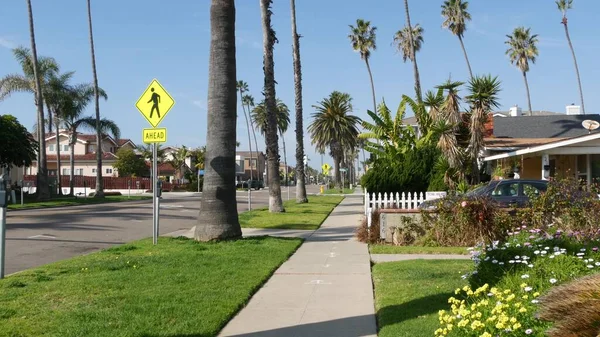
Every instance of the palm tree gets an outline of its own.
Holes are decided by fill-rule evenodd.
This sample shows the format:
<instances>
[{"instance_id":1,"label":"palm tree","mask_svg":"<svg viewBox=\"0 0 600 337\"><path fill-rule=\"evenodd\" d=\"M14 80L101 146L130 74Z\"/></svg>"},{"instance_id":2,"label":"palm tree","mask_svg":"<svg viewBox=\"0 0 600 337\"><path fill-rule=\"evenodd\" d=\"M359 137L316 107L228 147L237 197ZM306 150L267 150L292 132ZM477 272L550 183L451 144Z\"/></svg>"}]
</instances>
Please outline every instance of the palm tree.
<instances>
[{"instance_id":1,"label":"palm tree","mask_svg":"<svg viewBox=\"0 0 600 337\"><path fill-rule=\"evenodd\" d=\"M96 149L96 159L97 161L95 195L96 198L103 198L104 196L102 173L102 148L101 143L102 139L101 124L99 101L100 93L99 95L98 80L96 66L95 52L93 36L92 18L91 9L91 0L87 0L87 5L89 32L89 38L91 50L91 55L93 79L95 107L96 129L96 140L97 144Z\"/></svg>"},{"instance_id":2,"label":"palm tree","mask_svg":"<svg viewBox=\"0 0 600 337\"><path fill-rule=\"evenodd\" d=\"M404 63L408 60L413 61L412 48L410 44L410 37L408 27L404 27L404 28L396 32L394 36L393 44L395 44L398 52L402 53ZM424 30L418 23L412 28L413 34L412 34L415 52L419 52L424 42L423 34Z\"/></svg>"},{"instance_id":3,"label":"palm tree","mask_svg":"<svg viewBox=\"0 0 600 337\"><path fill-rule=\"evenodd\" d=\"M415 39L413 35L409 34L410 38L408 39L412 57L411 59L413 64L413 68L415 80L415 87L417 102L418 104L422 103L422 95L421 90L420 77L416 57L416 52ZM408 0L404 0L406 17L407 25L409 30L408 31L412 32L413 30L410 19L410 15L408 3Z\"/></svg>"},{"instance_id":4,"label":"palm tree","mask_svg":"<svg viewBox=\"0 0 600 337\"><path fill-rule=\"evenodd\" d=\"M264 75L264 89L265 103L268 121L269 121L266 134L267 153L269 185L269 212L284 212L283 202L281 196L281 190L279 172L279 156L277 126L277 114L275 82L273 52L276 39L275 32L271 25L271 17L272 13L271 8L272 0L260 0L263 36L263 51L264 59L263 63Z\"/></svg>"},{"instance_id":5,"label":"palm tree","mask_svg":"<svg viewBox=\"0 0 600 337\"><path fill-rule=\"evenodd\" d=\"M194 236L196 240L203 241L240 238L242 234L237 211L235 180L236 122L237 91L236 86L235 11L235 0L212 0L210 11L211 37L209 71L207 139L205 158L205 172L200 210Z\"/></svg>"},{"instance_id":6,"label":"palm tree","mask_svg":"<svg viewBox=\"0 0 600 337\"><path fill-rule=\"evenodd\" d=\"M250 118L250 127L252 131L255 147L256 156L257 160L257 170L258 180L263 180L263 170L261 169L259 157L259 149L256 135L255 128L252 118ZM242 96L242 102L246 107L249 115L251 113L252 109L255 105L253 95L247 94Z\"/></svg>"},{"instance_id":7,"label":"palm tree","mask_svg":"<svg viewBox=\"0 0 600 337\"><path fill-rule=\"evenodd\" d=\"M42 75L38 64L37 51L35 39L35 32L33 18L33 13L31 4L31 0L27 0L31 44L32 52L31 62L33 70L32 72L35 83L35 89L37 108L37 117L38 123L41 127L38 128L39 132L38 145L39 143L38 156L38 160L37 185L36 192L38 196L38 200L47 200L50 196L50 192L48 178L45 135L43 126L44 124L43 98L41 80Z\"/></svg>"},{"instance_id":8,"label":"palm tree","mask_svg":"<svg viewBox=\"0 0 600 337\"><path fill-rule=\"evenodd\" d=\"M575 67L579 90L581 103L581 110L584 115L585 113L584 100L580 76L576 57L572 43L569 33L568 26L567 11L572 8L572 4L573 0L557 0L556 3L558 8L562 14L562 19L561 23L563 24L565 31L566 36L572 55Z\"/></svg>"},{"instance_id":9,"label":"palm tree","mask_svg":"<svg viewBox=\"0 0 600 337\"><path fill-rule=\"evenodd\" d=\"M529 62L534 63L538 54L538 50L537 46L538 40L538 35L536 34L531 35L530 28L518 27L514 30L512 35L507 35L508 40L505 42L509 47L506 52L510 59L511 64L515 64L521 70L525 83L530 116L532 113L531 102L529 88L526 74L529 70Z\"/></svg>"},{"instance_id":10,"label":"palm tree","mask_svg":"<svg viewBox=\"0 0 600 337\"><path fill-rule=\"evenodd\" d=\"M70 163L70 180L69 184L70 190L70 195L73 196L74 188L74 168L75 162L74 155L74 151L78 136L78 129L83 126L88 128L95 129L95 118L89 117L82 117L83 112L92 100L94 96L94 90L92 84L81 84L74 86L69 86L65 88L66 97L63 103L62 109L58 115L61 123L67 131L69 135ZM99 88L99 93L104 99L108 98L106 93L103 89Z\"/></svg>"},{"instance_id":11,"label":"palm tree","mask_svg":"<svg viewBox=\"0 0 600 337\"><path fill-rule=\"evenodd\" d=\"M252 167L253 159L252 145L250 131L250 125L248 116L249 110L247 114L245 107L243 98L243 94L249 90L246 82L240 80L236 82L237 91L238 89L240 96L240 101L246 122L248 137L249 142L250 162L250 180L253 180L253 172L254 168ZM251 188L249 188L249 195L251 192Z\"/></svg>"},{"instance_id":12,"label":"palm tree","mask_svg":"<svg viewBox=\"0 0 600 337\"><path fill-rule=\"evenodd\" d=\"M442 27L450 30L452 34L458 37L462 49L467 63L469 73L471 78L473 77L472 71L463 40L464 33L466 30L466 21L471 21L471 16L468 11L468 1L456 0L448 0L443 2L441 14L445 19L442 25Z\"/></svg>"},{"instance_id":13,"label":"palm tree","mask_svg":"<svg viewBox=\"0 0 600 337\"><path fill-rule=\"evenodd\" d=\"M295 4L295 0L291 0L291 6L292 41L293 53L294 74L295 94L296 130L295 128L296 138L296 170L297 174L296 181L296 203L307 203L308 201L305 184L304 163L304 146L303 142L304 138L303 119L302 94L302 77L300 51L299 41L300 36L297 32Z\"/></svg>"},{"instance_id":14,"label":"palm tree","mask_svg":"<svg viewBox=\"0 0 600 337\"><path fill-rule=\"evenodd\" d=\"M479 183L479 170L478 161L481 150L484 146L484 126L487 121L488 116L492 109L499 107L498 95L501 90L500 86L500 82L496 77L488 76L476 76L469 81L468 88L470 95L465 98L471 106L470 139L469 149L473 164L472 181L475 184Z\"/></svg>"},{"instance_id":15,"label":"palm tree","mask_svg":"<svg viewBox=\"0 0 600 337\"><path fill-rule=\"evenodd\" d=\"M315 145L318 152L324 153L328 147L333 158L336 183L341 187L340 170L340 164L344 158L345 149L356 147L359 133L358 126L361 122L360 118L350 114L352 110L351 98L349 94L335 91L328 97L313 106L316 110L312 115L313 120L307 129L311 135L312 144Z\"/></svg>"},{"instance_id":16,"label":"palm tree","mask_svg":"<svg viewBox=\"0 0 600 337\"><path fill-rule=\"evenodd\" d=\"M169 161L170 165L171 164L178 174L178 179L182 179L184 174L184 173L182 169L186 163L186 158L188 158L190 154L190 152L186 146L182 146L182 147L178 149L172 154L172 158Z\"/></svg>"},{"instance_id":17,"label":"palm tree","mask_svg":"<svg viewBox=\"0 0 600 337\"><path fill-rule=\"evenodd\" d=\"M366 21L362 19L357 19L356 23L356 27L352 25L349 25L351 33L348 37L351 41L353 49L359 53L361 58L365 61L370 78L373 100L374 112L377 108L376 103L376 98L373 79L369 61L370 55L372 50L376 50L376 27L370 25L370 21Z\"/></svg>"}]
</instances>

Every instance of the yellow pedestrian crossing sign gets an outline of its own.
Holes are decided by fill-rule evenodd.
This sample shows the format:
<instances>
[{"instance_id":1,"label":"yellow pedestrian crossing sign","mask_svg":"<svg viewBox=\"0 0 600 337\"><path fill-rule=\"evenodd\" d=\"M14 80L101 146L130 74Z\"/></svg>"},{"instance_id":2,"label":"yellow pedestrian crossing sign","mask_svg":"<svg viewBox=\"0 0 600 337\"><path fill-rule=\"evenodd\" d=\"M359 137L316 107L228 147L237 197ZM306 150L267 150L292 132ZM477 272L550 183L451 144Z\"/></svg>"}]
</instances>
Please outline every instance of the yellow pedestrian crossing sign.
<instances>
[{"instance_id":1,"label":"yellow pedestrian crossing sign","mask_svg":"<svg viewBox=\"0 0 600 337\"><path fill-rule=\"evenodd\" d=\"M327 164L322 165L322 173L325 175L329 175L329 171L331 168L331 166L330 165L326 163Z\"/></svg>"},{"instance_id":2,"label":"yellow pedestrian crossing sign","mask_svg":"<svg viewBox=\"0 0 600 337\"><path fill-rule=\"evenodd\" d=\"M173 106L175 104L174 100L156 79L153 80L135 104L137 108L150 124L151 125L156 128L161 122Z\"/></svg>"}]
</instances>

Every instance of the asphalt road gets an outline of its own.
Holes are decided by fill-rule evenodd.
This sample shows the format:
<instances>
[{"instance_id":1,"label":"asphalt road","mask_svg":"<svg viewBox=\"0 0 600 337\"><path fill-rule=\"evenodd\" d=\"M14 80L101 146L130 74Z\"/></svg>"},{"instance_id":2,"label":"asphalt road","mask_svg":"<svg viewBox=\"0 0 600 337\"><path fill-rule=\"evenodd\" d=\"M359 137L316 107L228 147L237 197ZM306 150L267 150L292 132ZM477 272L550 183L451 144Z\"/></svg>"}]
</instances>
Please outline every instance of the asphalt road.
<instances>
[{"instance_id":1,"label":"asphalt road","mask_svg":"<svg viewBox=\"0 0 600 337\"><path fill-rule=\"evenodd\" d=\"M7 218L6 268L4 273L9 274L75 256L89 253L115 245L152 236L152 200L48 209L9 211ZM194 226L199 209L201 194L195 193L163 193L160 214L160 235L184 229L189 229ZM253 208L268 206L268 190L252 191ZM238 213L247 211L247 192L237 192ZM307 193L316 193L320 187L313 185L307 187ZM282 189L282 198L287 201L287 188ZM295 187L290 187L290 198L295 198Z\"/></svg>"}]
</instances>

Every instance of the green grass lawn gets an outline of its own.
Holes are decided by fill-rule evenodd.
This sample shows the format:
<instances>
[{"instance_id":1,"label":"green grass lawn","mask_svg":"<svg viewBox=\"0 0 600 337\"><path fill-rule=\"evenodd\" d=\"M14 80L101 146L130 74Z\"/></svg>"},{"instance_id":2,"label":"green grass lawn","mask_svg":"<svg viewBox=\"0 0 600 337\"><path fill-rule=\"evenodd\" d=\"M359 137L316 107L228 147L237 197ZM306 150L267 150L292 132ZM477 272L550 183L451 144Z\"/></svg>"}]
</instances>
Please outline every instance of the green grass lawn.
<instances>
[{"instance_id":1,"label":"green grass lawn","mask_svg":"<svg viewBox=\"0 0 600 337\"><path fill-rule=\"evenodd\" d=\"M414 246L399 246L379 244L369 245L370 254L449 254L468 255L467 247L436 247Z\"/></svg>"},{"instance_id":2,"label":"green grass lawn","mask_svg":"<svg viewBox=\"0 0 600 337\"><path fill-rule=\"evenodd\" d=\"M25 201L24 206L19 203L15 204L9 204L8 209L18 209L41 208L62 207L67 206L82 205L106 203L129 201L149 200L153 197L147 196L132 195L130 198L126 194L121 196L107 196L103 199L99 199L91 197L86 198L84 197L61 197L42 202L38 202L34 199Z\"/></svg>"},{"instance_id":3,"label":"green grass lawn","mask_svg":"<svg viewBox=\"0 0 600 337\"><path fill-rule=\"evenodd\" d=\"M270 276L301 244L301 240L264 237L256 237L242 240L216 243L199 243L189 239L177 238L160 238L157 246L153 246L151 240L143 240L95 253L59 262L10 276L0 282L0 336L93 336L97 337L130 336L216 336L222 327L242 308L252 295Z\"/></svg>"},{"instance_id":4,"label":"green grass lawn","mask_svg":"<svg viewBox=\"0 0 600 337\"><path fill-rule=\"evenodd\" d=\"M324 194L352 194L354 193L354 189L344 188L342 191L338 188L334 188L332 189L328 189L324 191Z\"/></svg>"},{"instance_id":5,"label":"green grass lawn","mask_svg":"<svg viewBox=\"0 0 600 337\"><path fill-rule=\"evenodd\" d=\"M314 230L318 228L331 212L344 198L340 196L308 196L309 203L301 204L297 204L294 199L284 202L286 213L269 213L268 208L263 208L250 211L239 214L240 225L245 228L291 229L310 230Z\"/></svg>"},{"instance_id":6,"label":"green grass lawn","mask_svg":"<svg viewBox=\"0 0 600 337\"><path fill-rule=\"evenodd\" d=\"M461 275L472 269L473 265L472 261L450 260L416 260L410 261L380 263L373 266L372 272L375 290L375 301L379 331L378 337L431 337L438 327L438 311L449 308L448 298L454 295L454 290L465 285L467 281L461 280Z\"/></svg>"}]
</instances>

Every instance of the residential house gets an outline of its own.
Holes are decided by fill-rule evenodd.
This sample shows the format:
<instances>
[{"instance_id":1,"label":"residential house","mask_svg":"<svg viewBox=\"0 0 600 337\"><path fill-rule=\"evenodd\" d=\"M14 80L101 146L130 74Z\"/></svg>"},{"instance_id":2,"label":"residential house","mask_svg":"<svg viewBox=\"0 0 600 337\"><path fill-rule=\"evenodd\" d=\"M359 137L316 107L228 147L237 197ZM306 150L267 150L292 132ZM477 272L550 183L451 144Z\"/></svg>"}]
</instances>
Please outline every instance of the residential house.
<instances>
[{"instance_id":1,"label":"residential house","mask_svg":"<svg viewBox=\"0 0 600 337\"><path fill-rule=\"evenodd\" d=\"M76 142L74 146L74 174L82 176L95 176L97 167L96 156L96 135L90 134L78 134ZM61 130L58 134L52 133L46 135L46 146L48 173L51 177L57 175L57 150L56 137L59 136L59 141L61 161L61 173L64 177L70 174L70 160L69 133ZM114 165L117 159L116 152L121 148L126 148L135 149L136 145L129 139L115 139L107 135L103 135L101 146L103 158L102 165L102 176L118 176ZM34 161L31 167L25 169L27 175L37 175L37 161Z\"/></svg>"},{"instance_id":2,"label":"residential house","mask_svg":"<svg viewBox=\"0 0 600 337\"><path fill-rule=\"evenodd\" d=\"M589 184L600 177L600 130L587 130L582 124L586 120L600 122L600 114L590 114L582 115L578 106L571 105L566 108L566 114L554 114L526 116L522 115L520 108L514 107L508 117L494 117L492 136L485 138L485 151L483 155L483 160L488 163L489 172L504 175L517 171L520 177L524 179L542 179L546 180L556 177L572 177L580 179Z\"/></svg>"},{"instance_id":3,"label":"residential house","mask_svg":"<svg viewBox=\"0 0 600 337\"><path fill-rule=\"evenodd\" d=\"M237 181L245 181L250 179L251 177L256 180L262 180L266 181L266 171L267 173L266 164L266 157L264 153L260 151L252 151L252 157L250 151L237 151L236 154L236 171Z\"/></svg>"}]
</instances>

